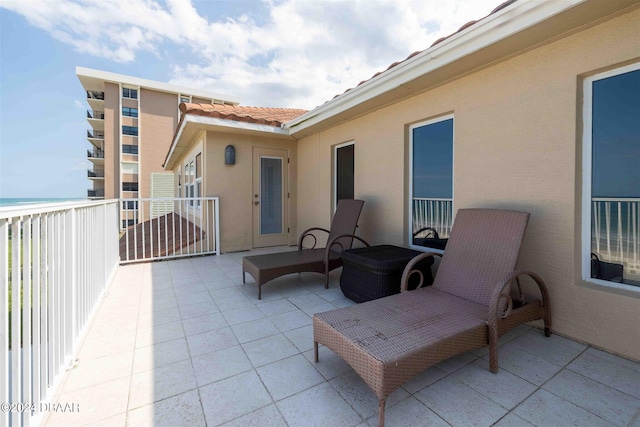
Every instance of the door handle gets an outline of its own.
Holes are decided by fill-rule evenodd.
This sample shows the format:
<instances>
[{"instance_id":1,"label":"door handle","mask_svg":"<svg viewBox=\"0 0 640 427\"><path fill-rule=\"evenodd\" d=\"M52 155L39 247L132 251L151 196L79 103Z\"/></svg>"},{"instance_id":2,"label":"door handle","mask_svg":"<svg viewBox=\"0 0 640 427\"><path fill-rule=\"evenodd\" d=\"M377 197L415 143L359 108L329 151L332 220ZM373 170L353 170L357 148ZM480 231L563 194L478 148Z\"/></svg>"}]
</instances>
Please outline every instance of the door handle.
<instances>
[{"instance_id":1,"label":"door handle","mask_svg":"<svg viewBox=\"0 0 640 427\"><path fill-rule=\"evenodd\" d=\"M260 202L256 201L255 200L254 205L259 205L259 203Z\"/></svg>"}]
</instances>

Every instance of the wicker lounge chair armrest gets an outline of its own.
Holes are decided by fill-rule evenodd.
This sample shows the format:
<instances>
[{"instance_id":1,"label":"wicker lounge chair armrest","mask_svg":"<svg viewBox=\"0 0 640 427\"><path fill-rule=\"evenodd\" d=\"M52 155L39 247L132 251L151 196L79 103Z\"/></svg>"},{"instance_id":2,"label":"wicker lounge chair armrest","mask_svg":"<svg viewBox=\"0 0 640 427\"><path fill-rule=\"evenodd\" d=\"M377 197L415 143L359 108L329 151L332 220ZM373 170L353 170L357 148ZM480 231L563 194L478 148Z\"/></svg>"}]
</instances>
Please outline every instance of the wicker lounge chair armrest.
<instances>
[{"instance_id":1,"label":"wicker lounge chair armrest","mask_svg":"<svg viewBox=\"0 0 640 427\"><path fill-rule=\"evenodd\" d=\"M511 313L513 306L511 298L506 292L507 287L522 276L529 276L538 286L541 296L541 302L543 307L549 308L549 295L547 287L545 283L540 276L533 272L529 271L521 271L517 270L509 274L495 287L491 297L491 302L489 308L489 326L491 327L498 318L508 318ZM507 307L505 311L501 310L500 303L503 298L507 300Z\"/></svg>"},{"instance_id":2,"label":"wicker lounge chair armrest","mask_svg":"<svg viewBox=\"0 0 640 427\"><path fill-rule=\"evenodd\" d=\"M367 247L370 247L370 244L360 237L355 235L345 234L334 237L330 242L329 241L325 249L325 264L328 260L332 247L337 245L341 248L340 252L349 248L344 248L338 240L346 237L358 240L362 243Z\"/></svg>"},{"instance_id":3,"label":"wicker lounge chair armrest","mask_svg":"<svg viewBox=\"0 0 640 427\"><path fill-rule=\"evenodd\" d=\"M400 293L404 292L408 290L409 277L413 274L418 274L420 278L420 281L416 288L417 289L421 287L424 283L424 277L423 273L419 270L414 268L420 261L431 256L435 256L442 257L442 254L437 253L433 252L425 252L411 259L404 269L401 279L401 284Z\"/></svg>"},{"instance_id":4,"label":"wicker lounge chair armrest","mask_svg":"<svg viewBox=\"0 0 640 427\"><path fill-rule=\"evenodd\" d=\"M418 236L421 232L428 231L430 232L425 236L429 236L430 234L434 237L432 238L438 239L439 237L438 233L437 232L434 228L430 227L424 227L420 229L413 233L413 237L414 237Z\"/></svg>"},{"instance_id":5,"label":"wicker lounge chair armrest","mask_svg":"<svg viewBox=\"0 0 640 427\"><path fill-rule=\"evenodd\" d=\"M329 230L319 227L313 227L304 231L300 236L298 243L298 249L301 250L303 249L302 245L304 240L307 236L311 236L314 240L314 244L313 245L310 249L316 248L315 247L317 243L317 239L314 234L311 233L311 231L323 231L329 234L330 232Z\"/></svg>"}]
</instances>

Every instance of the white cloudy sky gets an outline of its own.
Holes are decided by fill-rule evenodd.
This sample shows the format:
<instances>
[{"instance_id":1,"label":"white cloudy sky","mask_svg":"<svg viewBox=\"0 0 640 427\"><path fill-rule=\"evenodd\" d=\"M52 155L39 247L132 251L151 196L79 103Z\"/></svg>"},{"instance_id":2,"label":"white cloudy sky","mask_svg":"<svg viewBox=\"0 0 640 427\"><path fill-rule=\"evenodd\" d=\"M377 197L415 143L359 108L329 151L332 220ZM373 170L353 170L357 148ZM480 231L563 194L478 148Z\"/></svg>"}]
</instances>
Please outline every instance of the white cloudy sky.
<instances>
[{"instance_id":1,"label":"white cloudy sky","mask_svg":"<svg viewBox=\"0 0 640 427\"><path fill-rule=\"evenodd\" d=\"M0 0L0 197L86 197L90 185L86 171L92 167L86 157L87 105L82 87L75 75L75 67L80 66L202 89L239 98L243 105L275 107L315 108L415 51L427 49L436 39L454 32L464 23L488 15L503 0L371 0L365 1L291 0Z\"/></svg>"},{"instance_id":2,"label":"white cloudy sky","mask_svg":"<svg viewBox=\"0 0 640 427\"><path fill-rule=\"evenodd\" d=\"M439 37L453 33L464 23L485 16L502 1L498 0L420 0L416 1L350 0L346 1L310 0L259 1L253 0L224 1L152 0L131 1L117 0L0 0L1 7L24 17L31 26L46 31L49 36L70 47L78 54L106 59L114 63L109 71L120 72L128 64L139 64L136 76L146 78L145 67L163 67L164 81L236 96L246 105L313 108L417 50L423 50Z\"/></svg>"}]
</instances>

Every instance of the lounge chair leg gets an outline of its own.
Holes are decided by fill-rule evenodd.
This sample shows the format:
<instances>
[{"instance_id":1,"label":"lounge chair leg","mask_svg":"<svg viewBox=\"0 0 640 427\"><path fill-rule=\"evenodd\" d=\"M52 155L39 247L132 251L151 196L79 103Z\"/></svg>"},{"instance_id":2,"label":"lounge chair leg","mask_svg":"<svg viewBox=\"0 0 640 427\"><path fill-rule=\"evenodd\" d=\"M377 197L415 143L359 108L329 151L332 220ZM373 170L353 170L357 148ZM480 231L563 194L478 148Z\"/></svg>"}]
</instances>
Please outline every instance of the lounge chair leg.
<instances>
[{"instance_id":1,"label":"lounge chair leg","mask_svg":"<svg viewBox=\"0 0 640 427\"><path fill-rule=\"evenodd\" d=\"M242 274L243 278L243 284L246 284L245 278L245 274L246 274L244 270Z\"/></svg>"},{"instance_id":2,"label":"lounge chair leg","mask_svg":"<svg viewBox=\"0 0 640 427\"><path fill-rule=\"evenodd\" d=\"M385 407L386 399L380 399L379 402L379 427L384 427L385 415Z\"/></svg>"},{"instance_id":3,"label":"lounge chair leg","mask_svg":"<svg viewBox=\"0 0 640 427\"><path fill-rule=\"evenodd\" d=\"M317 363L319 362L318 351L318 342L316 341L314 341L314 359L315 363Z\"/></svg>"},{"instance_id":4,"label":"lounge chair leg","mask_svg":"<svg viewBox=\"0 0 640 427\"><path fill-rule=\"evenodd\" d=\"M261 286L262 285L258 284L258 299L261 300Z\"/></svg>"},{"instance_id":5,"label":"lounge chair leg","mask_svg":"<svg viewBox=\"0 0 640 427\"><path fill-rule=\"evenodd\" d=\"M551 329L549 327L545 326L544 330L545 334L546 337L550 337L551 335Z\"/></svg>"}]
</instances>

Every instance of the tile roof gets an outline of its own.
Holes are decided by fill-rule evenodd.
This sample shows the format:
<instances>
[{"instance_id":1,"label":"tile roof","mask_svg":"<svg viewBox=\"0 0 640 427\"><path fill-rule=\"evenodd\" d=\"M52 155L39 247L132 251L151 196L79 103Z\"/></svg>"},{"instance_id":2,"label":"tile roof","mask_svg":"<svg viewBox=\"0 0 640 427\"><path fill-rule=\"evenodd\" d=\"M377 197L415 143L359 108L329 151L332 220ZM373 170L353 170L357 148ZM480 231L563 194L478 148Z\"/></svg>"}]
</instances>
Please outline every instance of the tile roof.
<instances>
[{"instance_id":1,"label":"tile roof","mask_svg":"<svg viewBox=\"0 0 640 427\"><path fill-rule=\"evenodd\" d=\"M277 127L281 127L283 123L291 120L307 112L307 110L286 108L275 108L255 107L232 105L206 104L190 103L180 103L180 111L183 113L248 123L257 124L262 124Z\"/></svg>"},{"instance_id":2,"label":"tile roof","mask_svg":"<svg viewBox=\"0 0 640 427\"><path fill-rule=\"evenodd\" d=\"M459 33L472 26L476 23L504 9L517 1L518 0L507 0L495 8L486 16L480 19L468 22L463 25L455 32L447 36L439 38L434 42L431 45L428 49ZM371 77L358 83L357 87L390 70L400 64L427 50L427 49L419 51L411 53L408 57L403 60L399 61L393 63L384 70L375 74ZM344 92L334 96L334 99L354 89L355 88L349 88Z\"/></svg>"}]
</instances>

